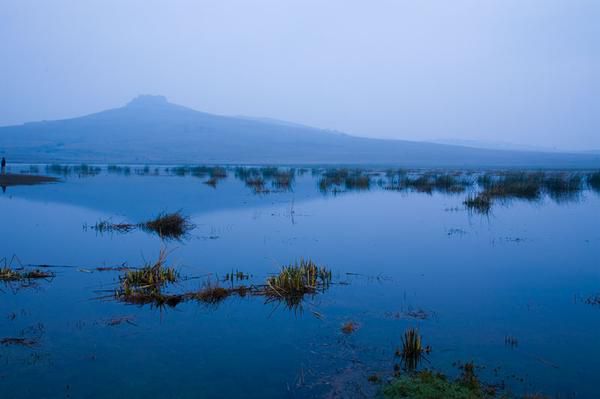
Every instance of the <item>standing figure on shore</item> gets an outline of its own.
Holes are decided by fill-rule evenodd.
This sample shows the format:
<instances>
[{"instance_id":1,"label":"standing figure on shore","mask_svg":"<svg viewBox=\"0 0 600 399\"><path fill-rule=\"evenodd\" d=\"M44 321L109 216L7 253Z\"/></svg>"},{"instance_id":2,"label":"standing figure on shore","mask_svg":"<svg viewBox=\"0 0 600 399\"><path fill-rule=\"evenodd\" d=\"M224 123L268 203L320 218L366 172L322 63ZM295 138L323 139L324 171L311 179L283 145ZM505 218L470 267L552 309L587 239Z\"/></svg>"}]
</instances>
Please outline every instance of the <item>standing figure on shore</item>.
<instances>
[{"instance_id":1,"label":"standing figure on shore","mask_svg":"<svg viewBox=\"0 0 600 399\"><path fill-rule=\"evenodd\" d=\"M6 166L6 160L3 156L2 158L1 163L1 173L4 174L5 174Z\"/></svg>"}]
</instances>

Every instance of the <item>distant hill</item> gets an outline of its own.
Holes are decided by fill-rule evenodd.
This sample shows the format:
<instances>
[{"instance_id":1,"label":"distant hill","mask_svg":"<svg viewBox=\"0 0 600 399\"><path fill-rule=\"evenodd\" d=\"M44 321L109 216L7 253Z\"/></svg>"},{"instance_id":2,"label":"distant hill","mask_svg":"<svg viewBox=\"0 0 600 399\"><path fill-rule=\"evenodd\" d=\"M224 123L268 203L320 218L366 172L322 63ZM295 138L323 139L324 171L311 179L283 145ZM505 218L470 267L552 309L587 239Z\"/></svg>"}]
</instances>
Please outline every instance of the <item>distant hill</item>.
<instances>
[{"instance_id":1,"label":"distant hill","mask_svg":"<svg viewBox=\"0 0 600 399\"><path fill-rule=\"evenodd\" d=\"M556 148L548 147L526 145L516 144L508 142L492 141L476 140L454 139L439 139L435 140L428 140L428 142L440 144L454 145L461 146L484 149L504 150L515 151L545 152L561 152L561 150Z\"/></svg>"},{"instance_id":2,"label":"distant hill","mask_svg":"<svg viewBox=\"0 0 600 399\"><path fill-rule=\"evenodd\" d=\"M139 96L123 107L72 119L38 122L0 128L0 152L11 161L36 162L165 163L336 164L372 164L414 167L528 167L583 168L600 167L600 154L565 154L549 152L491 150L452 145L395 140L368 139L266 118L233 117L213 115L170 103L162 96Z\"/></svg>"}]
</instances>

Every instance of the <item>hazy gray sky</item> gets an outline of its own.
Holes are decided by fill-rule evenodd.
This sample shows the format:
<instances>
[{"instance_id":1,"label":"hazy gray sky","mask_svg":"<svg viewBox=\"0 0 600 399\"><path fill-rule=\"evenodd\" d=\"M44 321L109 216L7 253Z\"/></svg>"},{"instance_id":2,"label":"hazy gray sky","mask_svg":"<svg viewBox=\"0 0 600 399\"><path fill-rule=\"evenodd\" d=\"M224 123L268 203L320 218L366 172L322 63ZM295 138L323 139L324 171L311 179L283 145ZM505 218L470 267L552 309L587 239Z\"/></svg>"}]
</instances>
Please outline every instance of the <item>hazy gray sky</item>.
<instances>
[{"instance_id":1,"label":"hazy gray sky","mask_svg":"<svg viewBox=\"0 0 600 399\"><path fill-rule=\"evenodd\" d=\"M600 149L600 0L401 1L303 0L128 1L124 0L0 0L0 126L28 121L72 117L122 105L139 93L163 94L173 102L213 113L272 117L367 136L422 140L454 138L509 142L572 149Z\"/></svg>"}]
</instances>

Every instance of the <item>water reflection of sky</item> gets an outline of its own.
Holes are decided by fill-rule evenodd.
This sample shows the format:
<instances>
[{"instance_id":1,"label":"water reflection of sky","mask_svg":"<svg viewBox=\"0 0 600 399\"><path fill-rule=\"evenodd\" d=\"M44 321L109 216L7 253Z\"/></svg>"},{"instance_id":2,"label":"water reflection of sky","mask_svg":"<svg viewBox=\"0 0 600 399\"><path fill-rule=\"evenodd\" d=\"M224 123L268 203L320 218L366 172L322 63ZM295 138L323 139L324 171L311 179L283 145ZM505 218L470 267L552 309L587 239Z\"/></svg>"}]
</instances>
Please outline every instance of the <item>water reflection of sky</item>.
<instances>
[{"instance_id":1,"label":"water reflection of sky","mask_svg":"<svg viewBox=\"0 0 600 399\"><path fill-rule=\"evenodd\" d=\"M368 392L373 392L365 378L374 372L391 374L395 351L405 327L418 326L433 351L428 357L430 366L453 374L452 362L473 360L486 367L482 375L494 383L503 378L516 389L593 397L597 390L594 377L599 372L600 344L595 336L600 326L600 309L582 303L587 296L600 292L600 229L599 196L586 191L578 202L557 203L549 199L534 203L517 201L497 206L489 216L472 215L462 209L463 195L403 193L380 190L323 195L310 175L297 178L293 192L257 195L234 178L223 179L215 190L195 177L100 175L86 178L68 177L64 183L30 187L10 187L0 199L2 257L16 254L24 263L74 266L56 269L56 279L37 288L17 291L2 288L0 336L12 336L29 326L42 322L45 331L39 348L1 347L0 388L16 397L170 396L177 391L180 397L312 397L356 383ZM221 275L235 268L252 274L258 282L287 262L307 256L332 268L336 280L346 282L306 302L303 313L295 315L257 298L231 298L215 309L191 303L164 312L96 299L117 286L118 273L80 272L100 265L139 264L156 256L161 246L160 238L144 232L100 235L82 226L107 218L139 222L162 211L180 210L190 215L197 227L186 240L169 242L170 260L186 276ZM421 308L433 315L427 320L397 319L396 314ZM354 320L361 326L355 334L346 337L339 331L343 321ZM106 320L125 315L134 317L135 325L106 326ZM516 349L505 346L505 336L514 336L520 341ZM14 321L4 317L15 312Z\"/></svg>"}]
</instances>

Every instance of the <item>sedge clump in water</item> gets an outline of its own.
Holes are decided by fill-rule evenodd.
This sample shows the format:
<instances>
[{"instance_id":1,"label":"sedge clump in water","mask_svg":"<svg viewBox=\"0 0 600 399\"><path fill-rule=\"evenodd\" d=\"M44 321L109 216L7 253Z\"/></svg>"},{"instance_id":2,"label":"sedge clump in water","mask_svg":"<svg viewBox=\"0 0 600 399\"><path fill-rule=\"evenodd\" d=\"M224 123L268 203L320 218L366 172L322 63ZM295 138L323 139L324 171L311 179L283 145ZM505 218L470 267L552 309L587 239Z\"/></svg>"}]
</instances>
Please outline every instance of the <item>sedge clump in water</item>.
<instances>
[{"instance_id":1,"label":"sedge clump in water","mask_svg":"<svg viewBox=\"0 0 600 399\"><path fill-rule=\"evenodd\" d=\"M180 211L172 213L161 213L154 219L139 225L142 228L156 233L165 238L174 238L176 239L182 237L195 227L190 221L189 217L182 215Z\"/></svg>"},{"instance_id":2,"label":"sedge clump in water","mask_svg":"<svg viewBox=\"0 0 600 399\"><path fill-rule=\"evenodd\" d=\"M424 354L429 353L432 349L428 346L423 346L422 342L422 338L417 329L413 328L409 328L404 333L403 337L401 338L402 342L402 348L396 351L396 355L401 357L405 367L408 370L415 370L420 362Z\"/></svg>"},{"instance_id":3,"label":"sedge clump in water","mask_svg":"<svg viewBox=\"0 0 600 399\"><path fill-rule=\"evenodd\" d=\"M319 266L311 260L306 260L302 259L299 263L283 267L279 274L268 278L264 290L264 294L271 300L283 300L291 307L295 307L300 304L305 295L309 294L313 294L328 288L331 282L332 274L327 268Z\"/></svg>"},{"instance_id":4,"label":"sedge clump in water","mask_svg":"<svg viewBox=\"0 0 600 399\"><path fill-rule=\"evenodd\" d=\"M56 276L55 274L49 271L39 269L33 269L27 270L23 267L17 268L13 268L12 264L15 259L19 264L20 262L17 257L13 257L9 263L6 258L0 260L4 265L0 269L0 281L8 283L12 282L16 282L39 279L50 279Z\"/></svg>"},{"instance_id":5,"label":"sedge clump in water","mask_svg":"<svg viewBox=\"0 0 600 399\"><path fill-rule=\"evenodd\" d=\"M152 264L148 264L140 269L127 271L120 279L120 287L115 294L116 298L125 302L137 304L150 304L174 306L183 300L182 295L173 295L163 294L162 290L167 284L176 282L179 276L176 270L170 267L165 266L167 254L165 250L161 250L158 258L156 262Z\"/></svg>"}]
</instances>

